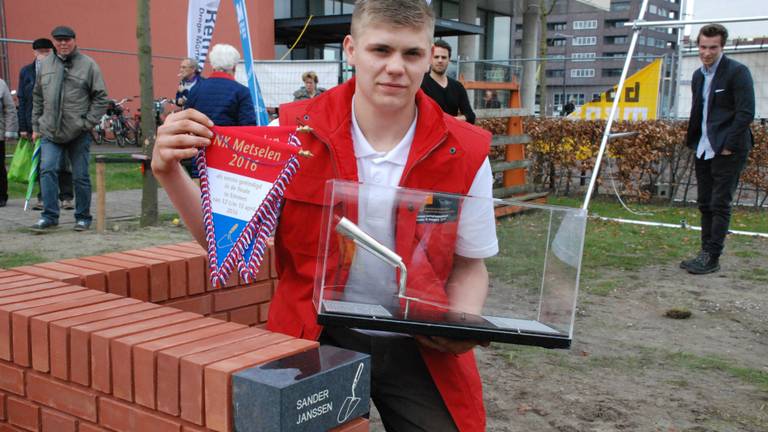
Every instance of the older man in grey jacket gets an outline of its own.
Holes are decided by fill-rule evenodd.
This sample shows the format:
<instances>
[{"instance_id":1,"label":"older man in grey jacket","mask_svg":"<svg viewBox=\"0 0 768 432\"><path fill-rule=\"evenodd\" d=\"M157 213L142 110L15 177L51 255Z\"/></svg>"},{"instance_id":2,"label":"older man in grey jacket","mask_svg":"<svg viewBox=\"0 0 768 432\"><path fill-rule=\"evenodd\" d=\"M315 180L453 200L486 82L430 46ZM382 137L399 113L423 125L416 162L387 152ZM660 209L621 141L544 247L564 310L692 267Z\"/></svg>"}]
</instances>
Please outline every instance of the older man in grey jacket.
<instances>
[{"instance_id":1,"label":"older man in grey jacket","mask_svg":"<svg viewBox=\"0 0 768 432\"><path fill-rule=\"evenodd\" d=\"M0 79L0 157L3 157L0 161L0 207L5 207L8 197L7 171L5 165L5 139L15 137L17 129L17 123L16 108L10 91L4 80Z\"/></svg>"},{"instance_id":2,"label":"older man in grey jacket","mask_svg":"<svg viewBox=\"0 0 768 432\"><path fill-rule=\"evenodd\" d=\"M75 231L83 231L90 228L92 217L90 213L91 185L88 171L91 137L89 131L100 119L105 112L108 104L106 89L100 69L94 60L78 51L73 30L65 26L58 26L51 32L57 52L43 60L38 71L33 96L33 110L32 117L33 139L41 135L41 185L44 207L40 219L32 228L40 231L57 227L59 218L58 191L58 169L65 150L71 162L75 195Z\"/></svg>"}]
</instances>

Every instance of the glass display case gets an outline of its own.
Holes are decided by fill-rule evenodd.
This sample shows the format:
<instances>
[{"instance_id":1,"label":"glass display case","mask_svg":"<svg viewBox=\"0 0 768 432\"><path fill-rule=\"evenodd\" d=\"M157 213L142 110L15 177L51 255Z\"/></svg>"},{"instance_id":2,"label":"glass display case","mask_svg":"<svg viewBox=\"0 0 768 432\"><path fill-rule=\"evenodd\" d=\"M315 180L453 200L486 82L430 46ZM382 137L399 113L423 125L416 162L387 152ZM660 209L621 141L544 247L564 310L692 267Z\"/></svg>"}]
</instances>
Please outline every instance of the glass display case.
<instances>
[{"instance_id":1,"label":"glass display case","mask_svg":"<svg viewBox=\"0 0 768 432\"><path fill-rule=\"evenodd\" d=\"M586 220L586 210L523 202L439 193L429 191L332 180L327 183L314 291L314 301L320 324L370 330L482 340L566 349L571 345ZM509 206L519 209L517 213L495 220L494 209Z\"/></svg>"}]
</instances>

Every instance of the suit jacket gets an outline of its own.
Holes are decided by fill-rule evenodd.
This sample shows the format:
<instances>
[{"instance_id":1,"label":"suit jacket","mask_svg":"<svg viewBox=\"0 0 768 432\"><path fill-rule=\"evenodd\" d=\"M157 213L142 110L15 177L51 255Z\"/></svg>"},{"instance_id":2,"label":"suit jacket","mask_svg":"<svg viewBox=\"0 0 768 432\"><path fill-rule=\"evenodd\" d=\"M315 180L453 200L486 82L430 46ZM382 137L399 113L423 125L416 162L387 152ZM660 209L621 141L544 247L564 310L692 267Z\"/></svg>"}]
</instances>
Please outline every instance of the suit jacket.
<instances>
[{"instance_id":1,"label":"suit jacket","mask_svg":"<svg viewBox=\"0 0 768 432\"><path fill-rule=\"evenodd\" d=\"M724 148L735 153L749 152L753 142L750 126L755 116L755 102L753 81L749 69L742 64L723 55L711 83L708 99L707 135L715 154L720 154ZM702 133L703 105L702 89L704 84L704 76L700 68L693 73L692 84L693 99L687 134L687 146L696 150Z\"/></svg>"},{"instance_id":2,"label":"suit jacket","mask_svg":"<svg viewBox=\"0 0 768 432\"><path fill-rule=\"evenodd\" d=\"M35 61L31 63L25 66L20 70L19 79L18 97L19 103L18 114L19 132L23 132L32 133L32 115L33 93L36 77Z\"/></svg>"}]
</instances>

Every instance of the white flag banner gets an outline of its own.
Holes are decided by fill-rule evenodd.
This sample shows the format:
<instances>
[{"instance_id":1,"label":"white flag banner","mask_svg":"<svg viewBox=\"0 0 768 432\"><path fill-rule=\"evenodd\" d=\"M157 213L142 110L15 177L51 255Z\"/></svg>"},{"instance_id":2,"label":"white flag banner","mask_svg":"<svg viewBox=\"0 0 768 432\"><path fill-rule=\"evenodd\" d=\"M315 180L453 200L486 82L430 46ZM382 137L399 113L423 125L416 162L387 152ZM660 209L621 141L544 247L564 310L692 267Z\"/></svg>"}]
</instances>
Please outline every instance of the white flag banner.
<instances>
[{"instance_id":1,"label":"white flag banner","mask_svg":"<svg viewBox=\"0 0 768 432\"><path fill-rule=\"evenodd\" d=\"M212 38L220 0L189 0L187 27L188 51L188 57L198 60L199 68L202 70L204 62L207 56Z\"/></svg>"}]
</instances>

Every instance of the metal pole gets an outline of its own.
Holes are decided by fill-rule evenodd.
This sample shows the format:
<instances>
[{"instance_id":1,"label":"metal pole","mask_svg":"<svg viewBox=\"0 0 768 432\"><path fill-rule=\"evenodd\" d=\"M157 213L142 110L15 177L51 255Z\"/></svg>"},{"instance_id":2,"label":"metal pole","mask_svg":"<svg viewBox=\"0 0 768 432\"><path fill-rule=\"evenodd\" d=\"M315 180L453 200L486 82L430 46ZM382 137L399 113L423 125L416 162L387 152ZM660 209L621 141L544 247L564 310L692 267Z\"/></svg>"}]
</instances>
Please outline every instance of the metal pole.
<instances>
[{"instance_id":1,"label":"metal pole","mask_svg":"<svg viewBox=\"0 0 768 432\"><path fill-rule=\"evenodd\" d=\"M602 138L601 143L593 171L582 208L587 211L596 182L602 160L610 134L612 124L616 116L619 103L623 96L624 86L633 55L641 28L639 27L633 27L633 33L630 45L620 79L616 92L610 113ZM646 12L649 0L643 0L638 17L638 21L642 20Z\"/></svg>"},{"instance_id":2,"label":"metal pole","mask_svg":"<svg viewBox=\"0 0 768 432\"><path fill-rule=\"evenodd\" d=\"M643 21L641 18L633 22L622 23L626 27L640 28L649 27L680 27L692 24L707 24L715 22L718 23L744 22L763 21L768 21L768 16L758 16L754 17L726 18L693 20L680 20L658 21Z\"/></svg>"}]
</instances>

